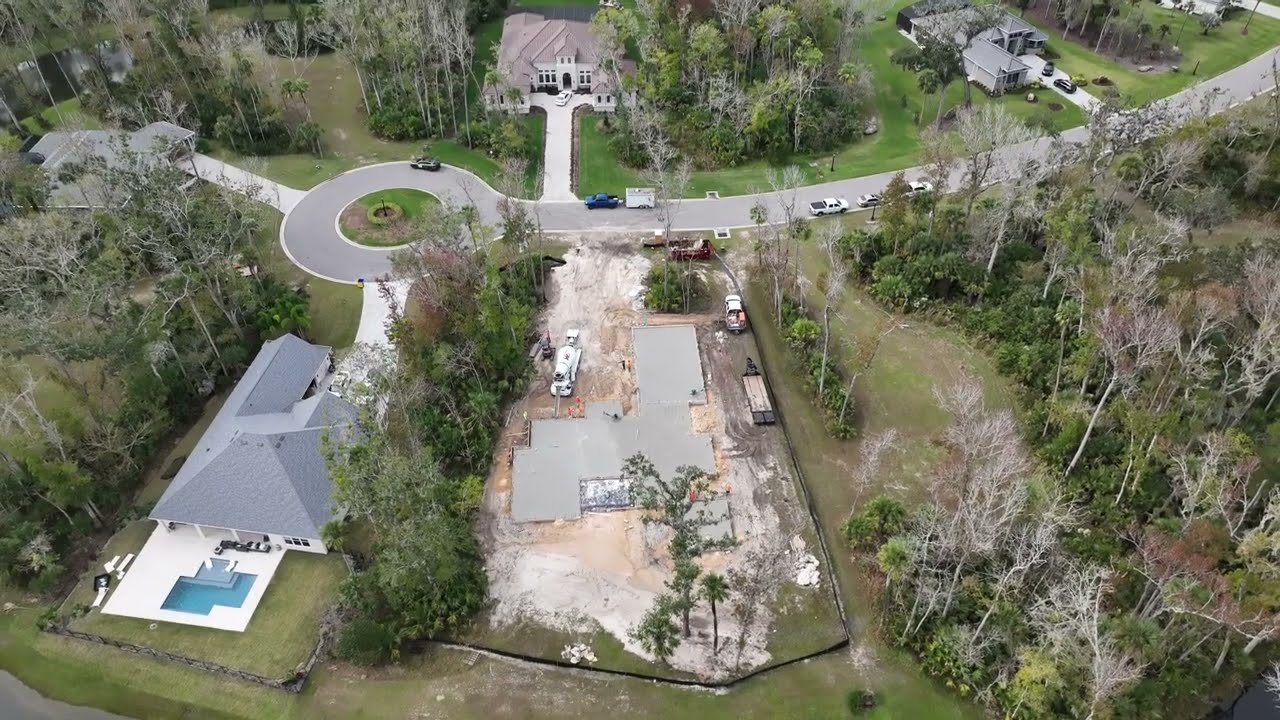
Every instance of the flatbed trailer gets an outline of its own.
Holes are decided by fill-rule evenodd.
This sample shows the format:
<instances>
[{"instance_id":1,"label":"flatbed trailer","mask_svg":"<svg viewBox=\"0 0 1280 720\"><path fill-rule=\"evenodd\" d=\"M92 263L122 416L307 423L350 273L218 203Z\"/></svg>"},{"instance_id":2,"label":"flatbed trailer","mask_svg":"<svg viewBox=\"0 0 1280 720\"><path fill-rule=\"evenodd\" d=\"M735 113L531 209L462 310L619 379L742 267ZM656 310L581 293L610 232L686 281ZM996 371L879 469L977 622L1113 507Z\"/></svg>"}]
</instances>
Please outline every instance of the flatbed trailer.
<instances>
[{"instance_id":1,"label":"flatbed trailer","mask_svg":"<svg viewBox=\"0 0 1280 720\"><path fill-rule=\"evenodd\" d=\"M777 420L772 406L765 379L752 359L748 358L747 369L742 378L753 423L757 425L763 425L774 424Z\"/></svg>"}]
</instances>

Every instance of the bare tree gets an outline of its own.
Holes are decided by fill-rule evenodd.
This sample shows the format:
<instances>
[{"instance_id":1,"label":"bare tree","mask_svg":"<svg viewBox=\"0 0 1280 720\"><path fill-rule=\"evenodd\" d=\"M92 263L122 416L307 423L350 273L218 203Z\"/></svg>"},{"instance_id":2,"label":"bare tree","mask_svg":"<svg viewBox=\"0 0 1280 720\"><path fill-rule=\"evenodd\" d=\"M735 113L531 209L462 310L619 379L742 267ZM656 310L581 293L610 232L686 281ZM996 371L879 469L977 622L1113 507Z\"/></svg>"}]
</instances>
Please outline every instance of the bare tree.
<instances>
[{"instance_id":1,"label":"bare tree","mask_svg":"<svg viewBox=\"0 0 1280 720\"><path fill-rule=\"evenodd\" d=\"M1003 150L1035 139L1040 135L1011 114L1001 104L987 103L976 109L960 112L957 133L960 140L963 171L962 191L966 199L966 215L970 215L978 196L990 181L1003 180L1014 175L1014 170L1025 168L1027 163L1020 158L1021 153L1014 153L1012 158Z\"/></svg>"},{"instance_id":2,"label":"bare tree","mask_svg":"<svg viewBox=\"0 0 1280 720\"><path fill-rule=\"evenodd\" d=\"M1057 582L1051 583L1033 612L1042 634L1058 652L1081 658L1086 665L1089 694L1089 720L1105 709L1109 700L1141 678L1145 663L1119 644L1107 627L1104 601L1111 588L1111 571L1097 566L1074 564Z\"/></svg>"},{"instance_id":3,"label":"bare tree","mask_svg":"<svg viewBox=\"0 0 1280 720\"><path fill-rule=\"evenodd\" d=\"M822 317L823 329L822 352L822 362L819 379L818 398L825 398L825 384L829 362L829 354L831 334L831 313L833 306L838 304L844 292L848 271L840 244L843 232L839 224L828 222L820 229L819 242L828 257L828 269L823 280L825 285L823 289L824 301Z\"/></svg>"}]
</instances>

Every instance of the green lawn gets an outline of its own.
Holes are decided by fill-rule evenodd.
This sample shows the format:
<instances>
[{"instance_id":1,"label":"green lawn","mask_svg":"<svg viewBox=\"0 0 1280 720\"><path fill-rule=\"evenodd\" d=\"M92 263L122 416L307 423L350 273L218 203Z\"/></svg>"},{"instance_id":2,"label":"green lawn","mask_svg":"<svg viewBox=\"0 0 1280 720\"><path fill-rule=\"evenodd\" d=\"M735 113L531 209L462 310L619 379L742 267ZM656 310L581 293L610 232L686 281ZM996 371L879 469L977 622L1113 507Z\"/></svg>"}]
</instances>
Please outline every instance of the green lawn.
<instances>
[{"instance_id":1,"label":"green lawn","mask_svg":"<svg viewBox=\"0 0 1280 720\"><path fill-rule=\"evenodd\" d=\"M320 555L287 550L245 632L234 632L163 622L151 631L152 621L94 612L75 621L72 629L168 651L275 678L288 677L309 655L317 642L320 617L335 603L337 587L347 575L346 565L339 554Z\"/></svg>"},{"instance_id":2,"label":"green lawn","mask_svg":"<svg viewBox=\"0 0 1280 720\"><path fill-rule=\"evenodd\" d=\"M361 95L354 68L336 52L318 56L302 75L310 84L308 96L313 118L323 129L324 157L296 153L258 157L245 157L221 147L210 148L210 154L290 187L308 189L336 175L356 167L383 162L407 160L423 152L423 143L387 141L373 136L366 127ZM446 163L471 171L490 184L494 184L500 168L495 160L457 140L438 140L430 143L430 152ZM531 135L534 139L537 162L530 163L528 178L539 178L545 120L543 116L531 114L524 121L529 123ZM290 77L292 72L288 59L273 58L279 77ZM529 189L530 198L535 188L531 182Z\"/></svg>"},{"instance_id":3,"label":"green lawn","mask_svg":"<svg viewBox=\"0 0 1280 720\"><path fill-rule=\"evenodd\" d=\"M35 134L43 134L52 129L95 129L103 127L101 122L93 116L81 111L81 101L76 97L40 111L39 116L44 120L44 124L38 123L35 116L30 116L21 120L21 125L29 132ZM0 131L0 148L15 148L22 142L12 130Z\"/></svg>"},{"instance_id":4,"label":"green lawn","mask_svg":"<svg viewBox=\"0 0 1280 720\"><path fill-rule=\"evenodd\" d=\"M391 247L406 244L410 239L406 232L412 225L413 221L421 217L429 206L439 205L439 199L430 193L405 187L374 192L357 199L356 206L345 209L340 220L342 232L346 238L359 244L378 247ZM402 214L401 218L382 226L370 224L370 213L386 203L399 207Z\"/></svg>"},{"instance_id":5,"label":"green lawn","mask_svg":"<svg viewBox=\"0 0 1280 720\"><path fill-rule=\"evenodd\" d=\"M1207 35L1203 35L1197 17L1190 16L1178 42L1182 55L1178 72L1164 71L1140 73L1126 63L1120 63L1094 53L1090 47L1078 43L1073 36L1064 41L1061 31L1040 25L1049 37L1047 49L1062 70L1073 75L1082 75L1091 82L1101 75L1112 80L1120 94L1139 103L1168 96L1199 82L1209 79L1241 64L1280 44L1280 20L1258 15L1250 22L1248 35L1239 34L1250 13L1243 9ZM1143 3L1131 11L1144 13L1147 22L1154 28L1167 23L1171 29L1170 40L1176 39L1185 14L1148 3ZM1099 90L1091 85L1084 90L1093 93Z\"/></svg>"},{"instance_id":6,"label":"green lawn","mask_svg":"<svg viewBox=\"0 0 1280 720\"><path fill-rule=\"evenodd\" d=\"M332 282L310 275L293 264L284 253L279 240L279 227L283 216L273 208L261 206L264 218L256 249L266 270L277 278L304 287L309 296L311 327L307 330L308 340L338 349L353 345L359 323L363 297L362 290L351 284Z\"/></svg>"}]
</instances>

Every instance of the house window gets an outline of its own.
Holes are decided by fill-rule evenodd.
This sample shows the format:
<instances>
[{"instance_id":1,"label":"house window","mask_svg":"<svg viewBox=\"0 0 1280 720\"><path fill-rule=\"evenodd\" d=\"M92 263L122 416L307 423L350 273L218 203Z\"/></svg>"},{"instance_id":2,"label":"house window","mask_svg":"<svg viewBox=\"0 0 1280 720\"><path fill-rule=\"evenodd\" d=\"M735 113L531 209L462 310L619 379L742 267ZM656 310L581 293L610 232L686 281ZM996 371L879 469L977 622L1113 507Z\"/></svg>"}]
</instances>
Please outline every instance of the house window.
<instances>
[{"instance_id":1,"label":"house window","mask_svg":"<svg viewBox=\"0 0 1280 720\"><path fill-rule=\"evenodd\" d=\"M286 545L302 547L311 547L308 539L285 537L282 539Z\"/></svg>"},{"instance_id":2,"label":"house window","mask_svg":"<svg viewBox=\"0 0 1280 720\"><path fill-rule=\"evenodd\" d=\"M588 86L592 83L592 75L590 70L579 70L578 77L579 85Z\"/></svg>"},{"instance_id":3,"label":"house window","mask_svg":"<svg viewBox=\"0 0 1280 720\"><path fill-rule=\"evenodd\" d=\"M539 84L553 84L556 82L554 70L538 70L538 80Z\"/></svg>"},{"instance_id":4,"label":"house window","mask_svg":"<svg viewBox=\"0 0 1280 720\"><path fill-rule=\"evenodd\" d=\"M601 104L602 102L602 96L597 94L595 100L596 104Z\"/></svg>"},{"instance_id":5,"label":"house window","mask_svg":"<svg viewBox=\"0 0 1280 720\"><path fill-rule=\"evenodd\" d=\"M611 95L606 95L606 103L611 103L613 102L612 97Z\"/></svg>"}]
</instances>

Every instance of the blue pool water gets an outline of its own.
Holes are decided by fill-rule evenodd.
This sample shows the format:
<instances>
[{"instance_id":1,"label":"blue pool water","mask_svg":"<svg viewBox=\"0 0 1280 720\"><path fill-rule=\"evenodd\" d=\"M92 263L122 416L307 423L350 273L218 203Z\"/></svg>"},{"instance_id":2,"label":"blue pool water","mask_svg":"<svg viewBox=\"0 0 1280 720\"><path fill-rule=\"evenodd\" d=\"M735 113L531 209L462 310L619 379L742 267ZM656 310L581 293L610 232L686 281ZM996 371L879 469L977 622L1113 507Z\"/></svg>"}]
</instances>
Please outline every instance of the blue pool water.
<instances>
[{"instance_id":1,"label":"blue pool water","mask_svg":"<svg viewBox=\"0 0 1280 720\"><path fill-rule=\"evenodd\" d=\"M216 558L211 569L201 565L194 576L183 576L178 579L162 605L162 609L198 614L208 615L214 606L241 607L257 576L255 575L228 571L229 561Z\"/></svg>"}]
</instances>

